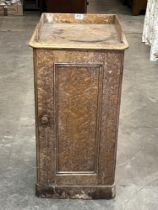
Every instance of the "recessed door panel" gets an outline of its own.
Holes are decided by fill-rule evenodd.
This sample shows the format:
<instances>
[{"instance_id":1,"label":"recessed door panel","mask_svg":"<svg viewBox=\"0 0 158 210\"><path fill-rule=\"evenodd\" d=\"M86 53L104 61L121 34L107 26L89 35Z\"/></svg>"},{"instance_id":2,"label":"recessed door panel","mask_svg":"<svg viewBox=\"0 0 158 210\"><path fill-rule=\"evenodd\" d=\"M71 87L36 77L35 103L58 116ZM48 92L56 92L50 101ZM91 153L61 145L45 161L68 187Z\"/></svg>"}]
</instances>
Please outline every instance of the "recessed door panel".
<instances>
[{"instance_id":1,"label":"recessed door panel","mask_svg":"<svg viewBox=\"0 0 158 210\"><path fill-rule=\"evenodd\" d=\"M67 64L55 64L55 111L56 133L56 166L57 174L93 174L97 173L98 156L99 134L99 128L100 103L102 91L102 70L101 65Z\"/></svg>"}]
</instances>

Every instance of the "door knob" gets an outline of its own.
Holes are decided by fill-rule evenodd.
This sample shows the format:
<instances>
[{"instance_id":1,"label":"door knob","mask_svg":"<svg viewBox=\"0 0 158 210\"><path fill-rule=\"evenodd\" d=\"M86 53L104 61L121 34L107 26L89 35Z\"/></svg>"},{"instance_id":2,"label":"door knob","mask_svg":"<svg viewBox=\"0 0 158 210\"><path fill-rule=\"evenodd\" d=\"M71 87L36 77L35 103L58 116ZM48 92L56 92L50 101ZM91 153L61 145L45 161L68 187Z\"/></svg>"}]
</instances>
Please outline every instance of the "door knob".
<instances>
[{"instance_id":1,"label":"door knob","mask_svg":"<svg viewBox=\"0 0 158 210\"><path fill-rule=\"evenodd\" d=\"M43 125L47 125L49 121L48 119L48 115L43 115L41 118L41 124Z\"/></svg>"}]
</instances>

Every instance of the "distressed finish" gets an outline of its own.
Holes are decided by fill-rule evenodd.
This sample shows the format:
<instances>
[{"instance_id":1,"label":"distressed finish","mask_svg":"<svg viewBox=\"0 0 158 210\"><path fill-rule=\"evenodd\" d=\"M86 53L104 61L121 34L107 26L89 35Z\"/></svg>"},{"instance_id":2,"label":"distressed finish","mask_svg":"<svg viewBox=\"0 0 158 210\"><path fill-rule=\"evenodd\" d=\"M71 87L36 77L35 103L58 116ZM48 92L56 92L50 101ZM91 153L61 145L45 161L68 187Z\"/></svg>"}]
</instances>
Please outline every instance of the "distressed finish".
<instances>
[{"instance_id":1,"label":"distressed finish","mask_svg":"<svg viewBox=\"0 0 158 210\"><path fill-rule=\"evenodd\" d=\"M97 126L100 115L98 111L100 103L99 103L98 99L99 93L101 96L101 70L102 70L100 65L91 65L83 64L79 65L73 64L74 65L69 64L65 65L63 64L55 65L55 97L56 101L55 105L56 112L57 134L57 154L58 152L57 169L58 173L71 172L71 173L84 171L83 173L91 171L92 173L96 171L96 160L95 156L97 153L97 141L98 133Z\"/></svg>"},{"instance_id":2,"label":"distressed finish","mask_svg":"<svg viewBox=\"0 0 158 210\"><path fill-rule=\"evenodd\" d=\"M42 197L63 198L77 198L88 199L111 198L115 196L115 186L114 182L117 140L118 123L123 65L124 49L128 47L125 37L122 33L118 20L114 20L115 16L98 15L98 22L102 25L108 20L115 21L117 40L120 49L115 50L111 43L108 45L108 40L98 44L93 42L84 42L83 50L74 43L73 48L65 44L71 41L65 39L65 43L60 44L66 48L64 49L60 46L53 48L54 33L48 31L45 36L48 34L49 40L40 42L39 26L42 34L42 25L39 24L31 40L30 45L34 48L35 92L36 114L36 130L37 152L37 182L36 189L37 195ZM97 25L97 15L86 15L87 20L92 18ZM53 18L62 21L69 16L63 15L63 20L60 15L52 16ZM70 16L70 25L74 16ZM91 44L91 49L85 48ZM74 34L74 39L79 35ZM109 30L110 26L105 28ZM48 47L48 41L51 47ZM38 48L41 43L42 47ZM108 49L104 49L106 45ZM93 39L97 38L93 36Z\"/></svg>"}]
</instances>

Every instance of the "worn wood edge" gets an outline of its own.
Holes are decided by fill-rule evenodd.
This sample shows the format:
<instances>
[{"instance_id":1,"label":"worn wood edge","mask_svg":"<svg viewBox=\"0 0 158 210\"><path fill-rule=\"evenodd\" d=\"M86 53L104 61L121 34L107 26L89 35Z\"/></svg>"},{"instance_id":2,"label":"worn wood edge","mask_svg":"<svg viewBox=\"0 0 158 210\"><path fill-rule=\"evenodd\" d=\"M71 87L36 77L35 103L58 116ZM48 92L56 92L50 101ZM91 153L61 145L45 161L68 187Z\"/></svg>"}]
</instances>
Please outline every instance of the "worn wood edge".
<instances>
[{"instance_id":1,"label":"worn wood edge","mask_svg":"<svg viewBox=\"0 0 158 210\"><path fill-rule=\"evenodd\" d=\"M120 23L120 21L118 15L115 15L115 26L118 33L118 35L122 43L124 43L125 47L124 49L126 49L130 46L129 45L126 38L123 28Z\"/></svg>"},{"instance_id":2,"label":"worn wood edge","mask_svg":"<svg viewBox=\"0 0 158 210\"><path fill-rule=\"evenodd\" d=\"M90 23L94 24L98 23L107 24L114 23L115 18L115 14L97 14L91 13L85 14L77 13L77 15L83 15L84 17L84 19L74 19L74 15L75 17L76 13L43 13L43 17L42 18L46 21L44 22L65 23L77 23L75 24L81 23L87 24L85 23Z\"/></svg>"},{"instance_id":3,"label":"worn wood edge","mask_svg":"<svg viewBox=\"0 0 158 210\"><path fill-rule=\"evenodd\" d=\"M29 46L33 48L37 48L35 47L34 46L36 42L37 44L37 40L40 38L38 36L41 25L44 24L45 20L45 13L43 13L40 18L40 19L35 28L31 37L31 38L29 42Z\"/></svg>"},{"instance_id":4,"label":"worn wood edge","mask_svg":"<svg viewBox=\"0 0 158 210\"><path fill-rule=\"evenodd\" d=\"M88 16L92 16L92 15L105 17L107 16L112 17L114 18L114 22L117 22L119 26L120 27L115 27L118 33L118 35L120 30L121 35L119 35L121 38L121 43L117 44L118 45L110 44L109 46L109 44L102 46L88 46L90 47L84 46L86 47L78 45L78 47L77 48L72 45L68 44L70 45L65 46L65 44L59 46L58 44L48 44L40 42L39 44L38 39L38 35L40 31L40 29L43 23L46 22L46 15L48 15L53 14L54 16L56 15L60 15L60 14L61 13L52 14L54 13L43 13L41 16L40 20L35 29L29 43L29 46L33 48L46 49L83 49L91 49L95 50L99 49L108 50L124 50L128 48L129 46L125 35L122 29L118 16L115 14L85 14ZM72 13L71 16L76 15ZM69 15L71 14L66 14L63 15ZM118 28L119 28L119 32L118 29ZM61 14L62 16L63 14Z\"/></svg>"},{"instance_id":5,"label":"worn wood edge","mask_svg":"<svg viewBox=\"0 0 158 210\"><path fill-rule=\"evenodd\" d=\"M82 199L86 200L97 199L111 199L115 197L116 195L116 189L115 184L111 185L103 185L85 186L81 186L77 185L77 186L72 185L74 186L69 185L57 186L51 185L53 186L47 185L49 186L40 187L37 183L36 185L36 196L42 198L64 199Z\"/></svg>"},{"instance_id":6,"label":"worn wood edge","mask_svg":"<svg viewBox=\"0 0 158 210\"><path fill-rule=\"evenodd\" d=\"M38 107L37 109L38 105L38 99L37 84L37 76L36 72L37 60L37 53L36 49L33 49L33 57L34 69L33 74L34 72L34 98L35 108L34 106L35 110L34 108L35 113L34 111L35 117L35 129L36 145L36 178L38 183L38 181L40 176L39 175L39 162L40 158L39 147L40 149L39 141L37 141L38 137Z\"/></svg>"},{"instance_id":7,"label":"worn wood edge","mask_svg":"<svg viewBox=\"0 0 158 210\"><path fill-rule=\"evenodd\" d=\"M83 47L79 45L77 46L79 47L73 47L73 44L72 46L70 45L66 47L64 44L63 47L60 43L60 46L55 44L54 45L48 44L44 44L30 41L29 46L33 48L42 49L52 49L56 50L60 49L62 50L71 49L71 50L75 49L79 49L83 50L81 49L85 50L83 49L87 50L85 49L90 50L124 50L128 48L128 44L118 44L114 46L115 45L105 45L101 47L97 46L99 47L95 47L91 46L87 47L88 46Z\"/></svg>"},{"instance_id":8,"label":"worn wood edge","mask_svg":"<svg viewBox=\"0 0 158 210\"><path fill-rule=\"evenodd\" d=\"M72 17L75 18L73 17L77 14L75 13L42 13L40 18L39 22L43 23L47 22L51 22L51 21L55 23L63 23L63 21L66 22L64 21L68 22L68 20L63 18L68 18L68 19ZM107 24L110 23L114 23L115 21L115 17L118 15L114 14L100 13L99 14L95 13L87 13L85 14L81 14L79 15L83 15L87 18L84 20L87 20L89 18L95 17L97 20L95 23L97 22L102 23L103 25L103 23ZM79 20L76 20L76 24L79 23L83 23L83 19ZM58 16L62 16L62 19L57 21L56 18L58 18ZM100 22L99 20L98 22L98 18L101 18L102 20L103 17L107 19L104 19ZM74 18L73 21L74 23Z\"/></svg>"}]
</instances>

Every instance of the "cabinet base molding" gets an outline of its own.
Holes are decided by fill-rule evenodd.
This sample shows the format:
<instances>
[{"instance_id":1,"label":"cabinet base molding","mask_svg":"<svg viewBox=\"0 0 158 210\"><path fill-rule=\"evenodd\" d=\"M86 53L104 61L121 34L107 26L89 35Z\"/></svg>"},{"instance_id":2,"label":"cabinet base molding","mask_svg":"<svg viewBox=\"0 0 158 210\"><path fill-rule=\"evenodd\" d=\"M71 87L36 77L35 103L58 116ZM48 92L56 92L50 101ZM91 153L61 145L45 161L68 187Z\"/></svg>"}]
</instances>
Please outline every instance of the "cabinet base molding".
<instances>
[{"instance_id":1,"label":"cabinet base molding","mask_svg":"<svg viewBox=\"0 0 158 210\"><path fill-rule=\"evenodd\" d=\"M52 198L57 199L55 198L66 199L83 199L87 200L94 199L111 199L115 197L115 191L116 193L115 184L113 185L109 185L91 186L72 186L68 185L60 186L47 186L41 187L37 185L36 186L36 194L38 197L45 198Z\"/></svg>"}]
</instances>

